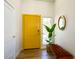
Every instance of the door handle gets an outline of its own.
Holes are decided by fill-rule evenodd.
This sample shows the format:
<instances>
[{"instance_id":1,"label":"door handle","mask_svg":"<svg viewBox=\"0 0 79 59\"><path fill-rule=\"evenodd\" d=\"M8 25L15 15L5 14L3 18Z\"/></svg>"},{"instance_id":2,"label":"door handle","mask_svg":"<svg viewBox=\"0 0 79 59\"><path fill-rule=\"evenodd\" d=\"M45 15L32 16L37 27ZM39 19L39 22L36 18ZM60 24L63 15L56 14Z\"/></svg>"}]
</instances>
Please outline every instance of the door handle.
<instances>
[{"instance_id":1,"label":"door handle","mask_svg":"<svg viewBox=\"0 0 79 59\"><path fill-rule=\"evenodd\" d=\"M11 37L16 38L16 36L14 35Z\"/></svg>"},{"instance_id":2,"label":"door handle","mask_svg":"<svg viewBox=\"0 0 79 59\"><path fill-rule=\"evenodd\" d=\"M37 32L40 32L40 30L37 30Z\"/></svg>"}]
</instances>

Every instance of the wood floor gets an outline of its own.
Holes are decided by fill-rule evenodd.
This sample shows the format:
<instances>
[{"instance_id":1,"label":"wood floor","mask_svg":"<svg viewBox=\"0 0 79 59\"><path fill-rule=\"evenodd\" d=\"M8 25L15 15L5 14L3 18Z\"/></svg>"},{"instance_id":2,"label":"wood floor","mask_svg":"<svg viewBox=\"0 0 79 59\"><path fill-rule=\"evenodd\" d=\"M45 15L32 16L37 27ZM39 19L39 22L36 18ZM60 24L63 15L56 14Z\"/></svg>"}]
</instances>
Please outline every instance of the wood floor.
<instances>
[{"instance_id":1,"label":"wood floor","mask_svg":"<svg viewBox=\"0 0 79 59\"><path fill-rule=\"evenodd\" d=\"M53 54L47 53L47 51L46 50L34 49L30 50L25 50L21 51L21 52L16 59L55 59L55 56L51 55Z\"/></svg>"}]
</instances>

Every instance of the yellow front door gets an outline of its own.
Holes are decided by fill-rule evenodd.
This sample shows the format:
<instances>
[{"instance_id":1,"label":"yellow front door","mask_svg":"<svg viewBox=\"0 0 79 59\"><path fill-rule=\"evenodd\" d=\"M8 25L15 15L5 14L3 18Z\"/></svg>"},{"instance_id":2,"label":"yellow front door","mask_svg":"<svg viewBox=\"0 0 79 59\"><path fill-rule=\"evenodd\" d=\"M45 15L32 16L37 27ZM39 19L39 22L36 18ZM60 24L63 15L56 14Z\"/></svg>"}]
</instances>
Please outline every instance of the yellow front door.
<instances>
[{"instance_id":1,"label":"yellow front door","mask_svg":"<svg viewBox=\"0 0 79 59\"><path fill-rule=\"evenodd\" d=\"M29 49L36 48L40 48L41 46L41 38L40 35L41 37L40 32L41 26L40 28L41 24L41 16L37 15L31 15L25 14L22 16L22 20L23 34L23 49Z\"/></svg>"}]
</instances>

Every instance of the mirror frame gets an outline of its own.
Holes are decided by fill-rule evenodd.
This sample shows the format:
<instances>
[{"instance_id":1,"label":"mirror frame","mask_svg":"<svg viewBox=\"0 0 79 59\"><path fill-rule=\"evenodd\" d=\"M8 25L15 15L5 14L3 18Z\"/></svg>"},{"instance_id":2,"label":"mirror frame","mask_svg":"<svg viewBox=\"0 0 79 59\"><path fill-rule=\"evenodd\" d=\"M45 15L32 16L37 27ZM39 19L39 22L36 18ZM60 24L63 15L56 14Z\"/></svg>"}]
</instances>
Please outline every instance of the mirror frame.
<instances>
[{"instance_id":1,"label":"mirror frame","mask_svg":"<svg viewBox=\"0 0 79 59\"><path fill-rule=\"evenodd\" d=\"M64 16L60 16L58 20L58 27L60 30L64 30L66 26L66 17ZM59 23L60 23L60 19L63 18L64 22L64 27L60 28Z\"/></svg>"}]
</instances>

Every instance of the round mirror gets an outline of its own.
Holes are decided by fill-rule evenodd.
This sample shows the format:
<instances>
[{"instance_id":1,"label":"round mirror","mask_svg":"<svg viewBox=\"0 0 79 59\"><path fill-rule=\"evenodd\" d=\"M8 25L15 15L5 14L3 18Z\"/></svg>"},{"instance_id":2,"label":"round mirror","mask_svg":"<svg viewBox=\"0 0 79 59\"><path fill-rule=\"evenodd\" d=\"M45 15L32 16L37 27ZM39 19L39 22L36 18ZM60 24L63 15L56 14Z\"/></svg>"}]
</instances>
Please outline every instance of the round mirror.
<instances>
[{"instance_id":1,"label":"round mirror","mask_svg":"<svg viewBox=\"0 0 79 59\"><path fill-rule=\"evenodd\" d=\"M58 26L60 30L64 30L66 26L66 20L65 16L60 16L58 20Z\"/></svg>"}]
</instances>

